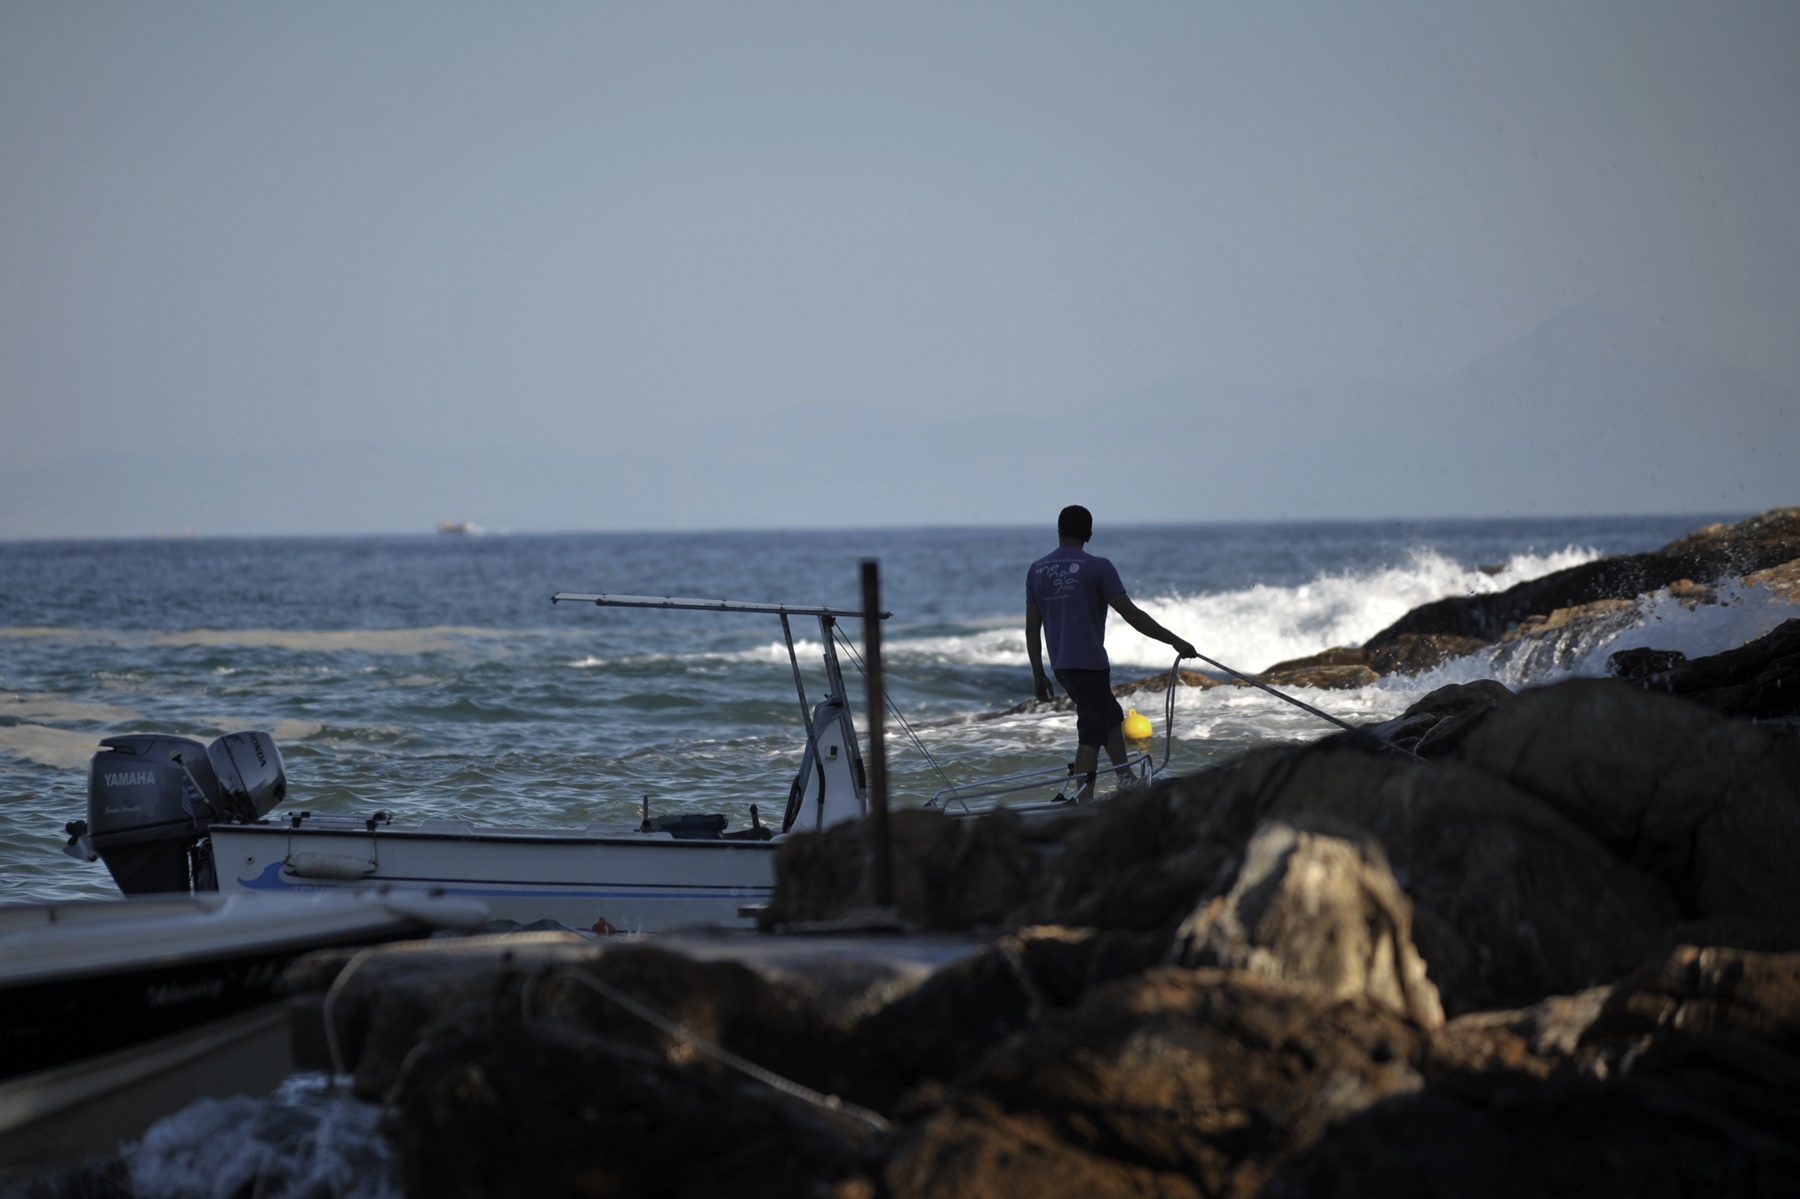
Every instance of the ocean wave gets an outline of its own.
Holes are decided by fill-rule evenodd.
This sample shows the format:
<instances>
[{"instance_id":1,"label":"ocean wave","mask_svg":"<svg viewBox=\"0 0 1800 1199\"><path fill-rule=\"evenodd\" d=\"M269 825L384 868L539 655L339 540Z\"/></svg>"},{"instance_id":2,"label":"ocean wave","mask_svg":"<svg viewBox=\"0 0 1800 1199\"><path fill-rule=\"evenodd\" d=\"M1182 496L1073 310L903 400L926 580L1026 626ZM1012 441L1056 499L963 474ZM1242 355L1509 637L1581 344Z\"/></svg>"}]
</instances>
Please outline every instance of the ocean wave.
<instances>
[{"instance_id":1,"label":"ocean wave","mask_svg":"<svg viewBox=\"0 0 1800 1199\"><path fill-rule=\"evenodd\" d=\"M1451 596L1491 593L1601 556L1599 550L1570 546L1557 552L1516 554L1505 562L1472 569L1435 550L1418 548L1399 564L1373 570L1324 573L1296 586L1257 585L1233 591L1137 598L1138 605L1169 629L1189 638L1202 653L1249 673L1335 646L1356 645L1421 604ZM911 665L1025 668L1028 664L1020 614L957 622L969 631L910 636L901 628L889 629L884 639L884 658L898 671ZM674 653L590 654L568 663L576 669L628 667L661 662L786 664L788 652L783 641L773 639L742 649ZM1172 658L1166 645L1142 636L1116 618L1108 625L1108 651L1116 668L1166 668ZM816 640L796 639L795 650L804 665L816 661L823 647Z\"/></svg>"},{"instance_id":2,"label":"ocean wave","mask_svg":"<svg viewBox=\"0 0 1800 1199\"><path fill-rule=\"evenodd\" d=\"M253 628L249 629L206 628L160 631L103 630L67 627L17 626L0 628L0 639L64 640L128 646L145 645L164 647L207 647L220 646L281 649L298 652L337 652L350 651L384 654L420 654L456 648L470 641L519 637L519 632L460 626L411 628L318 630Z\"/></svg>"},{"instance_id":3,"label":"ocean wave","mask_svg":"<svg viewBox=\"0 0 1800 1199\"><path fill-rule=\"evenodd\" d=\"M1521 553L1487 569L1468 567L1433 549L1414 549L1402 563L1373 570L1321 574L1304 583L1291 586L1256 585L1238 590L1185 596L1137 597L1138 605L1167 628L1191 640L1201 652L1248 674L1335 646L1357 645L1419 605L1451 596L1491 593L1601 556L1598 550L1571 546L1552 553ZM911 656L937 662L1018 667L1027 665L1021 617L967 634L916 638L895 637L886 648L898 660ZM1167 667L1172 658L1167 645L1144 637L1116 619L1109 622L1108 650L1115 667Z\"/></svg>"},{"instance_id":4,"label":"ocean wave","mask_svg":"<svg viewBox=\"0 0 1800 1199\"><path fill-rule=\"evenodd\" d=\"M1716 587L1713 602L1697 603L1663 589L1638 597L1634 605L1609 614L1571 622L1562 628L1524 637L1445 663L1433 671L1410 678L1384 680L1383 684L1410 692L1479 679L1495 679L1514 688L1547 684L1571 677L1605 675L1608 658L1616 652L1638 648L1678 651L1693 659L1732 650L1765 634L1800 613L1794 602L1765 588L1727 582Z\"/></svg>"}]
</instances>

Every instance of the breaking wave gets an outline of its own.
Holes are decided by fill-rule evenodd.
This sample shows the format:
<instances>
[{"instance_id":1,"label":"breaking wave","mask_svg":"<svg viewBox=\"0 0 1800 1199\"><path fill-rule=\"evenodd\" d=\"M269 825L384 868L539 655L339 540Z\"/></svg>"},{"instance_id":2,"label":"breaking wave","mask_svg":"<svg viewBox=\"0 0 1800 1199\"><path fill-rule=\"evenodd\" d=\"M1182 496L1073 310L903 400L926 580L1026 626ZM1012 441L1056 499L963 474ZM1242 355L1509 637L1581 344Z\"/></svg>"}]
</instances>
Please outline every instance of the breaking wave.
<instances>
[{"instance_id":1,"label":"breaking wave","mask_svg":"<svg viewBox=\"0 0 1800 1199\"><path fill-rule=\"evenodd\" d=\"M1794 603L1762 587L1726 583L1718 586L1712 601L1698 603L1664 589L1639 597L1635 604L1573 622L1564 627L1519 638L1465 658L1456 659L1431 672L1406 680L1383 680L1413 690L1481 678L1494 678L1514 688L1544 684L1570 677L1604 675L1610 655L1627 649L1646 648L1678 651L1693 659L1733 649L1764 635L1797 613Z\"/></svg>"},{"instance_id":2,"label":"breaking wave","mask_svg":"<svg viewBox=\"0 0 1800 1199\"><path fill-rule=\"evenodd\" d=\"M1557 552L1516 554L1506 562L1472 569L1433 549L1416 549L1402 563L1373 570L1323 574L1294 586L1256 585L1238 590L1186 596L1135 597L1142 608L1169 629L1190 639L1201 652L1248 674L1335 646L1358 645L1420 604L1448 597L1501 591L1530 579L1596 559L1600 551L1572 546ZM1018 667L1027 665L1021 617L1011 617L969 634L923 637L894 636L887 648L900 660L911 654L931 661ZM1167 646L1144 637L1115 619L1109 623L1108 651L1116 667L1167 668L1172 658Z\"/></svg>"}]
</instances>

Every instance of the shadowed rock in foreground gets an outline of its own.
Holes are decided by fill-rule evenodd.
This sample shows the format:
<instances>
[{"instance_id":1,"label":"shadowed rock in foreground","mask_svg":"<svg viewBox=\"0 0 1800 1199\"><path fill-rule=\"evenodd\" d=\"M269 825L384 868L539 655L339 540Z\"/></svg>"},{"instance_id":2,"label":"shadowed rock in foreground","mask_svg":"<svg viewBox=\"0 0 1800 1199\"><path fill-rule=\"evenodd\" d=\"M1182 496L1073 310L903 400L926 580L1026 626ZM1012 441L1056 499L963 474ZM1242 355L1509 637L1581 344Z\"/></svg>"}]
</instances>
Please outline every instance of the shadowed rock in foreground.
<instances>
[{"instance_id":1,"label":"shadowed rock in foreground","mask_svg":"<svg viewBox=\"0 0 1800 1199\"><path fill-rule=\"evenodd\" d=\"M601 1195L1070 1196L1791 1194L1800 1163L1800 740L1621 680L1582 680L1516 695L1447 695L1438 706L1477 715L1424 764L1341 738L1248 754L1231 765L1033 823L1008 813L962 820L923 810L893 814L897 915L912 933L846 935L869 900L865 830L850 825L785 843L766 934L607 941L556 935L423 945L365 956L325 1006L318 998L344 958L318 955L291 976L316 1062L328 1058L325 1024L364 1096L386 1096L411 1195ZM837 919L835 936L795 932Z\"/></svg>"}]
</instances>

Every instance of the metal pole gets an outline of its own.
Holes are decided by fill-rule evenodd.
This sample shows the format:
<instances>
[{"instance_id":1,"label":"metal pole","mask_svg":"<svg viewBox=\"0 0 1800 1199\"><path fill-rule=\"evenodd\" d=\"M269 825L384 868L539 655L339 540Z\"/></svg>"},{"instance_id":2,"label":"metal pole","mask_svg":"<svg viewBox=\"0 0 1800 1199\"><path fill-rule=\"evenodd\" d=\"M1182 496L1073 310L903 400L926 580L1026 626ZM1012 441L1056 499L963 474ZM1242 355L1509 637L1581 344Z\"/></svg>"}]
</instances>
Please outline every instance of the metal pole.
<instances>
[{"instance_id":1,"label":"metal pole","mask_svg":"<svg viewBox=\"0 0 1800 1199\"><path fill-rule=\"evenodd\" d=\"M869 784L869 819L872 857L873 900L877 907L893 907L893 864L888 822L887 779L884 739L884 695L880 641L879 563L870 558L861 562L866 674L868 692Z\"/></svg>"}]
</instances>

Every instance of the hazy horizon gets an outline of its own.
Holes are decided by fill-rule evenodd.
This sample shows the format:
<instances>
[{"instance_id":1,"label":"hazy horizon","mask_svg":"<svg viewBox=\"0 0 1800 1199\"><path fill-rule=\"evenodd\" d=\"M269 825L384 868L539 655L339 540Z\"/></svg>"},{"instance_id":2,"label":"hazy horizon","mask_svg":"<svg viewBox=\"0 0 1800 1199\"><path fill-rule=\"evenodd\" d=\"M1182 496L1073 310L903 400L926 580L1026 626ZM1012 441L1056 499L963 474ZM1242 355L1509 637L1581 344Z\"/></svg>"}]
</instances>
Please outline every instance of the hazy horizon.
<instances>
[{"instance_id":1,"label":"hazy horizon","mask_svg":"<svg viewBox=\"0 0 1800 1199\"><path fill-rule=\"evenodd\" d=\"M1043 520L997 523L800 526L760 525L679 528L613 529L552 528L534 529L490 528L469 521L467 531L448 533L438 528L280 533L227 533L180 529L158 530L137 534L101 534L0 537L0 544L115 541L170 541L389 540L394 539L447 540L516 537L599 537L628 538L735 536L854 536L862 532L874 535L1038 531L1049 541L1055 540L1055 512ZM1295 528L1341 525L1347 527L1506 524L1555 526L1581 522L1605 523L1692 520L1696 529L1711 523L1732 523L1760 515L1762 511L1683 511L1551 514L1520 516L1444 516L1263 518L1112 521L1100 526L1089 548L1103 554L1107 535L1167 529L1241 528L1261 526Z\"/></svg>"},{"instance_id":2,"label":"hazy horizon","mask_svg":"<svg viewBox=\"0 0 1800 1199\"><path fill-rule=\"evenodd\" d=\"M1800 499L1800 98L1800 8L1601 0L1574 10L1543 0L1449 12L1396 0L1356 8L1044 5L614 4L248 6L174 0L165 4L19 2L0 14L0 539L428 532L447 519L512 532L1029 526L1080 500L1119 524L1759 511Z\"/></svg>"}]
</instances>

